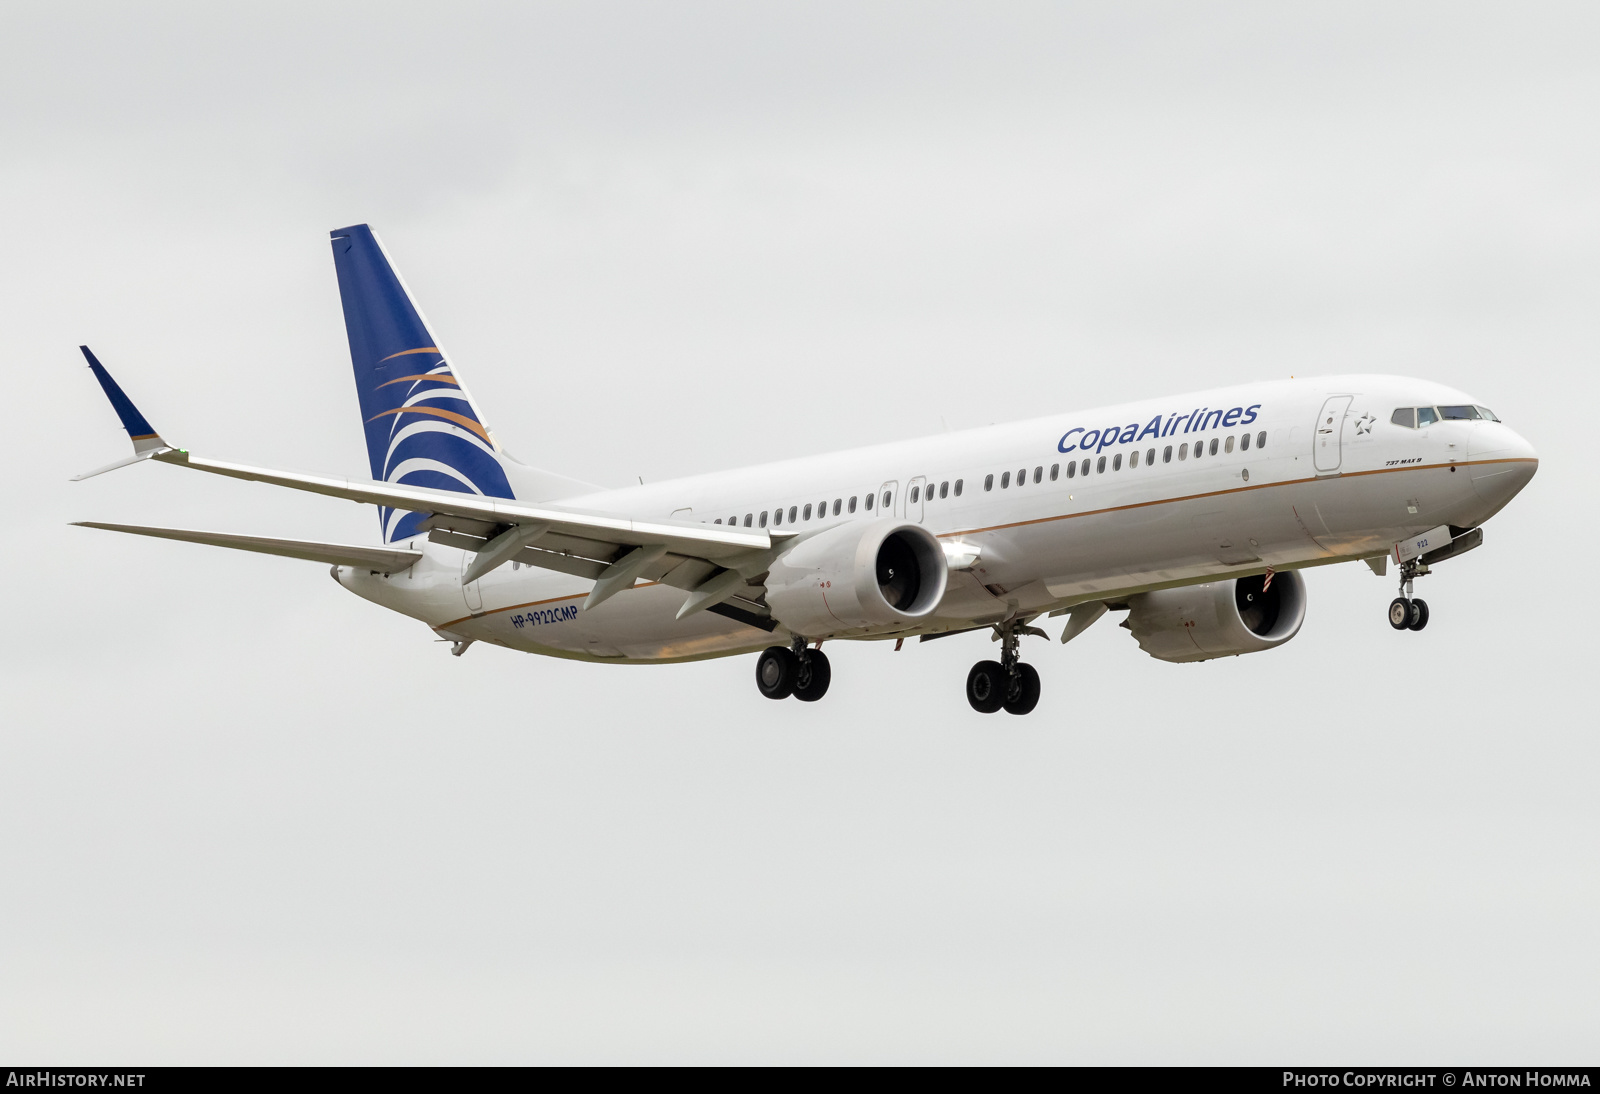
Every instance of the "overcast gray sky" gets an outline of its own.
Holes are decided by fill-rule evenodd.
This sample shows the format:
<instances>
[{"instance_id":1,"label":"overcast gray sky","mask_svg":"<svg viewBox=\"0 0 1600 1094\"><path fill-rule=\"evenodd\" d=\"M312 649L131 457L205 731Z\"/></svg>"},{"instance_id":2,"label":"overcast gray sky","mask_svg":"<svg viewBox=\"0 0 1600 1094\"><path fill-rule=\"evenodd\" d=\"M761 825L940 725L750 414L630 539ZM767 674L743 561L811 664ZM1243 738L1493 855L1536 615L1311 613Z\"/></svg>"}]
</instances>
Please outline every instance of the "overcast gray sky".
<instances>
[{"instance_id":1,"label":"overcast gray sky","mask_svg":"<svg viewBox=\"0 0 1600 1094\"><path fill-rule=\"evenodd\" d=\"M0 295L12 416L0 567L0 1057L31 1062L1592 1062L1600 1043L1600 812L1590 639L1600 276L1600 10L1591 4L865 4L21 5L0 6ZM1394 371L1462 386L1539 447L1542 470L1474 552L1424 581L1430 629L1396 635L1382 618L1394 587L1358 566L1312 571L1306 628L1281 650L1199 666L1157 663L1109 620L1066 647L1032 640L1045 694L1031 718L978 717L961 700L965 668L993 648L978 635L908 649L837 643L833 691L816 707L759 698L749 658L663 668L583 666L479 647L457 661L424 627L348 596L320 566L65 527L92 518L363 542L377 533L370 509L147 465L73 485L68 476L122 456L127 442L74 347L88 341L168 440L215 457L359 476L366 465L326 232L362 220L377 227L502 439L524 460L612 485L1221 384L1321 372Z\"/></svg>"}]
</instances>

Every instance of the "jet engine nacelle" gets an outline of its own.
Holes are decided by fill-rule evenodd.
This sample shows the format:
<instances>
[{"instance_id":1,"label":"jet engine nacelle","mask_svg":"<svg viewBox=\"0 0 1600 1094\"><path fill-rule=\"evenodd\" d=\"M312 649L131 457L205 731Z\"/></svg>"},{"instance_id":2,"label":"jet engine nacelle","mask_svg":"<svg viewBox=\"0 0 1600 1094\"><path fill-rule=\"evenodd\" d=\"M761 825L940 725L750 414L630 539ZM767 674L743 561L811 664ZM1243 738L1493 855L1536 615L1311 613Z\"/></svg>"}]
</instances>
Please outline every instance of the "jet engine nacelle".
<instances>
[{"instance_id":1,"label":"jet engine nacelle","mask_svg":"<svg viewBox=\"0 0 1600 1094\"><path fill-rule=\"evenodd\" d=\"M846 523L798 542L773 563L764 582L767 602L775 619L794 634L811 637L913 622L931 614L945 593L947 578L947 560L939 540L918 524L885 520L868 524Z\"/></svg>"},{"instance_id":2,"label":"jet engine nacelle","mask_svg":"<svg viewBox=\"0 0 1600 1094\"><path fill-rule=\"evenodd\" d=\"M1305 617L1306 593L1303 578L1295 571L1277 573L1264 589L1264 575L1150 592L1129 598L1129 618L1123 623L1149 655L1168 662L1193 662L1272 649L1290 640L1299 630Z\"/></svg>"}]
</instances>

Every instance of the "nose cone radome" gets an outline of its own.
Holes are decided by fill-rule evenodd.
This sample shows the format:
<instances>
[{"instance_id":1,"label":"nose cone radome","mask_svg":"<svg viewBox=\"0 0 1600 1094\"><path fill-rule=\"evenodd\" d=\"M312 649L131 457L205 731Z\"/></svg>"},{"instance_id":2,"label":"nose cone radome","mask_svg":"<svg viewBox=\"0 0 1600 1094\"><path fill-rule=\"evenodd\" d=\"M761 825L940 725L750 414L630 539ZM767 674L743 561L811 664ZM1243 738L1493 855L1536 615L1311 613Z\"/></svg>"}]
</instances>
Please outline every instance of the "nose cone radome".
<instances>
[{"instance_id":1,"label":"nose cone radome","mask_svg":"<svg viewBox=\"0 0 1600 1094\"><path fill-rule=\"evenodd\" d=\"M1500 423L1483 422L1474 424L1468 448L1468 456L1473 487L1480 498L1496 512L1525 487L1537 471L1538 457L1532 445L1514 431Z\"/></svg>"}]
</instances>

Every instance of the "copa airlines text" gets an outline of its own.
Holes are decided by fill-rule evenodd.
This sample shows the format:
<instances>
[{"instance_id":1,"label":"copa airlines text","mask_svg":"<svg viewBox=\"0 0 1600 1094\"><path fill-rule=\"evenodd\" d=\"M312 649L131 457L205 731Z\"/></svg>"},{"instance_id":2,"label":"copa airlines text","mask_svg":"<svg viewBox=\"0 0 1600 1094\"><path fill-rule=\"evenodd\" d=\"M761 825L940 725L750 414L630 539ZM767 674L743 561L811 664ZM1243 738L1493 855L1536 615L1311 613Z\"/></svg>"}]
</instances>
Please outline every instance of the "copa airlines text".
<instances>
[{"instance_id":1,"label":"copa airlines text","mask_svg":"<svg viewBox=\"0 0 1600 1094\"><path fill-rule=\"evenodd\" d=\"M89 475L148 460L367 503L378 509L379 545L334 544L225 532L83 522L86 526L320 561L346 590L427 624L459 654L476 642L558 657L633 665L755 653L757 689L770 698L821 699L831 678L825 640L924 641L971 631L1000 638L998 659L977 662L965 688L975 711L1029 713L1040 698L1039 674L1020 657L1022 638L1047 636L1039 623L1063 615L1062 643L1114 610L1145 652L1169 663L1271 650L1296 635L1307 612L1306 568L1357 561L1400 583L1386 613L1395 630L1422 630L1430 612L1412 586L1434 566L1481 545L1484 525L1530 481L1538 466L1532 446L1468 393L1423 380L1365 374L1271 381L611 490L519 463L506 454L370 228L359 224L330 234L371 470L370 480L309 476L203 458L166 442L85 346L82 351L133 442L133 455Z\"/></svg>"}]
</instances>

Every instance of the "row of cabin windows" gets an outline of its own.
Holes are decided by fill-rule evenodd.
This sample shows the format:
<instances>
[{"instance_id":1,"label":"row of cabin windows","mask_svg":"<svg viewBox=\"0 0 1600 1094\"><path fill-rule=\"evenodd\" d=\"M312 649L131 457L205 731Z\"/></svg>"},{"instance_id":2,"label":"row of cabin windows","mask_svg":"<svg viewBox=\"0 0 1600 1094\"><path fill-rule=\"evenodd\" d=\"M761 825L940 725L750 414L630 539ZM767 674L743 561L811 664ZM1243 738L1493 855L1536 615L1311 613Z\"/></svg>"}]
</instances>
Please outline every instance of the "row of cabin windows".
<instances>
[{"instance_id":1,"label":"row of cabin windows","mask_svg":"<svg viewBox=\"0 0 1600 1094\"><path fill-rule=\"evenodd\" d=\"M1253 445L1259 449L1265 446L1267 434L1263 430L1253 437L1249 434L1210 439L1208 448L1205 441L1194 441L1192 452L1194 458L1233 452L1236 447L1241 451L1248 451ZM1070 462L1064 466L1067 479L1090 474L1092 468L1097 473L1104 473L1108 470L1120 471L1124 464L1124 454L1116 453L1109 457L1103 456ZM1127 464L1131 469L1140 466L1141 455L1146 466L1156 463L1157 450L1153 447L1142 453L1136 450L1127 455ZM1191 458L1191 445L1186 442L1176 447L1176 458L1181 461ZM1170 463L1175 456L1174 446L1168 445L1161 452L1161 462ZM1024 468L1016 472L1016 484L1019 488L1028 482L1028 470ZM1044 469L1041 464L1032 470L1032 481L1037 484L1043 480ZM1000 489L1011 487L1012 473L1008 471L1000 475ZM1061 464L1051 465L1049 476L1051 481L1057 481L1061 471ZM992 473L985 478L985 491L993 490L995 477Z\"/></svg>"},{"instance_id":2,"label":"row of cabin windows","mask_svg":"<svg viewBox=\"0 0 1600 1094\"><path fill-rule=\"evenodd\" d=\"M767 527L770 521L774 527L806 521L826 518L830 512L830 503L825 499L820 502L789 506L786 512L781 506L775 510L744 514L742 522L744 527ZM871 512L876 504L883 510L892 507L892 491L884 490L880 499L876 494L832 499L831 514L837 516L857 513L859 498L863 511ZM914 504L921 500L931 501L962 495L965 480L956 478L953 483L947 480L936 485L928 484L925 490L919 485L911 487L909 501ZM720 525L739 526L741 522L737 514L725 519L717 517L713 523Z\"/></svg>"},{"instance_id":3,"label":"row of cabin windows","mask_svg":"<svg viewBox=\"0 0 1600 1094\"><path fill-rule=\"evenodd\" d=\"M1267 434L1262 430L1252 438L1250 434L1210 439L1208 449L1205 441L1193 442L1193 458L1234 452L1236 445L1242 451L1265 446ZM819 502L788 506L787 512L780 507L770 512L772 526L823 518L829 515L830 503L825 499ZM962 496L964 479L939 484L914 485L908 499L910 504ZM1068 479L1091 474L1091 465L1098 474L1108 470L1108 456L1066 463L1065 473ZM835 498L831 503L832 516L857 512L858 496ZM743 514L743 527L768 527L769 511ZM1186 442L1176 447L1176 458L1181 461L1191 458L1191 445ZM1124 454L1117 453L1110 457L1109 470L1117 471L1123 468ZM1029 481L1029 469L1021 468L1014 475L1019 489ZM1157 450L1151 447L1142 454L1146 466L1155 464ZM1042 464L1031 471L1033 484L1042 483L1045 472ZM862 509L870 512L874 507L876 494L867 494L862 500ZM1058 481L1063 469L1058 462L1049 468L1049 481ZM1000 475L1000 489L1008 489L1012 484L1012 472L1006 471ZM1140 467L1141 453L1136 450L1128 454L1128 467ZM1171 463L1175 447L1168 445L1162 450L1161 463ZM738 514L725 519L717 518L713 523L740 526ZM985 477L984 491L993 491L996 477L991 473ZM881 507L886 509L892 505L892 491L882 493Z\"/></svg>"},{"instance_id":4,"label":"row of cabin windows","mask_svg":"<svg viewBox=\"0 0 1600 1094\"><path fill-rule=\"evenodd\" d=\"M771 511L743 514L743 527L757 526L765 529L769 523L769 515L773 527L782 526L786 521L791 524L814 519L824 519L829 515L830 503L825 499L816 503L789 506L786 512L781 506ZM853 514L857 512L859 498L862 510L871 512L877 499L876 493L863 496L852 496L847 499L836 498L831 501L831 514L837 516L846 513ZM720 525L738 526L741 522L737 514L725 519L717 517L713 523ZM892 491L884 490L881 500L881 507L887 509L892 505ZM960 493L960 479L955 492Z\"/></svg>"}]
</instances>

